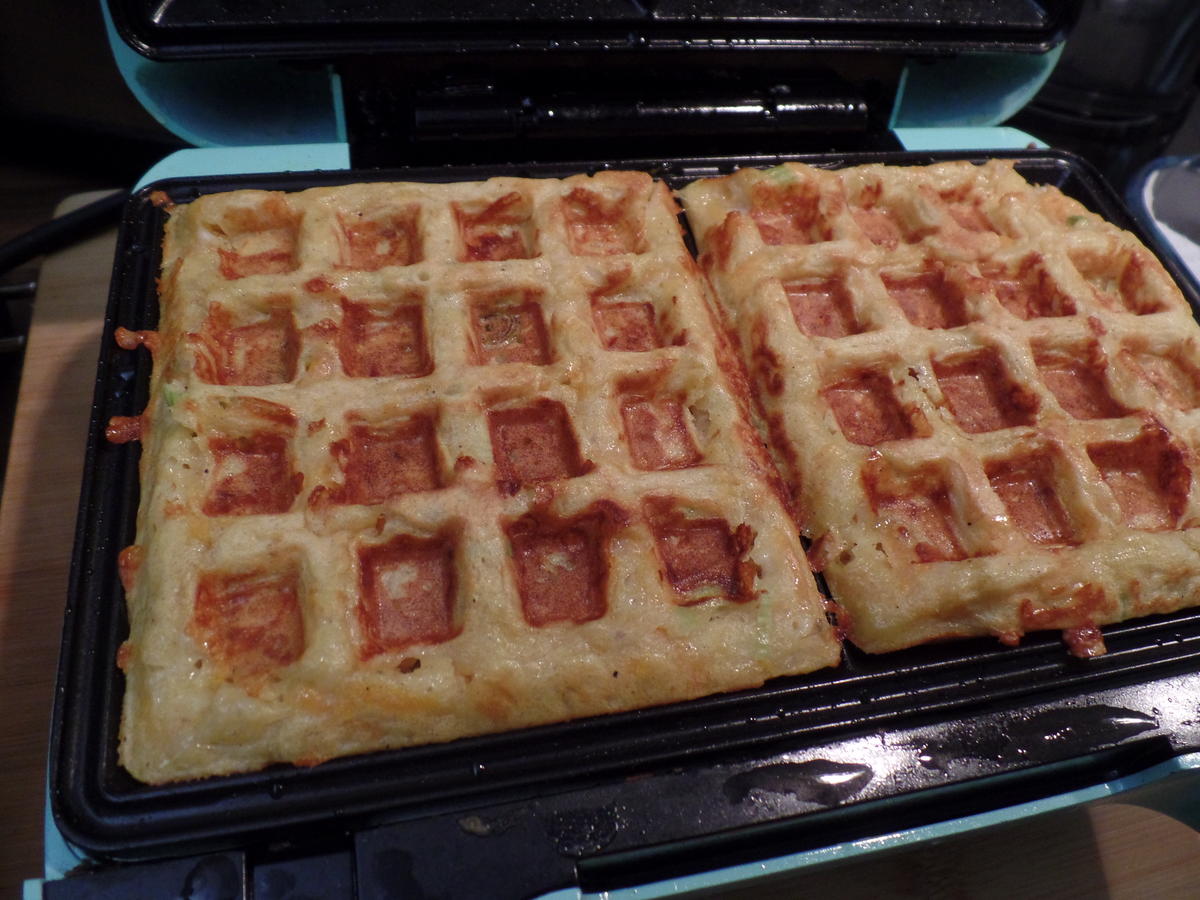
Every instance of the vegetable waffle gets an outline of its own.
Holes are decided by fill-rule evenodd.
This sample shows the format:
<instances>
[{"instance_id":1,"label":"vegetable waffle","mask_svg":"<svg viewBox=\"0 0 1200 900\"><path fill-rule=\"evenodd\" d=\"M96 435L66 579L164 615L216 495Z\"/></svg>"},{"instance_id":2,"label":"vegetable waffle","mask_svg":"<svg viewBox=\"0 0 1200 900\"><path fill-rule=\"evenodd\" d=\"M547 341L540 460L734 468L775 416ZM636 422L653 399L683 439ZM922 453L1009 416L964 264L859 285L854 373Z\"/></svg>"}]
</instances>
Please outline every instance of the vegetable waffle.
<instances>
[{"instance_id":1,"label":"vegetable waffle","mask_svg":"<svg viewBox=\"0 0 1200 900\"><path fill-rule=\"evenodd\" d=\"M1009 644L1033 629L1061 629L1073 653L1086 656L1104 652L1099 625L1200 604L1200 499L1193 477L1200 397L1200 330L1185 299L1150 252L1133 236L1104 221L1052 186L1031 186L1005 161L980 166L959 162L909 168L867 165L832 172L794 163L691 183L680 194L725 317L736 331L777 461L791 489L798 518L813 543L810 554L840 608L838 620L851 641L869 652L888 651L942 638L990 634Z\"/></svg>"},{"instance_id":2,"label":"vegetable waffle","mask_svg":"<svg viewBox=\"0 0 1200 900\"><path fill-rule=\"evenodd\" d=\"M345 754L445 740L735 690L836 663L840 649L786 508L786 491L751 423L745 372L715 320L706 282L686 250L669 189L642 173L611 173L554 180L495 179L476 184L365 184L283 193L249 191L210 195L172 209L165 230L158 329L117 335L124 347L148 346L154 356L149 405L139 418L112 422L111 438L143 441L137 537L120 558L131 626L119 660L126 677L119 759L136 778L151 783L254 770L276 762L311 764Z\"/></svg>"}]
</instances>

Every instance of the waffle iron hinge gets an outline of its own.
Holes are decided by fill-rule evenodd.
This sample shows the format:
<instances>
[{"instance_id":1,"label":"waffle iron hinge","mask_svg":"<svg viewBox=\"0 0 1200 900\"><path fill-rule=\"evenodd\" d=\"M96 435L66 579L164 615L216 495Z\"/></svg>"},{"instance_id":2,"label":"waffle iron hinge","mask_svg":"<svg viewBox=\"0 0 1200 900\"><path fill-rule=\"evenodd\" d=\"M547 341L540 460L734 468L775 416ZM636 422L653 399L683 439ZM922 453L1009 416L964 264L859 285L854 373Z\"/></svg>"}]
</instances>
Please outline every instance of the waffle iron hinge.
<instances>
[{"instance_id":1,"label":"waffle iron hinge","mask_svg":"<svg viewBox=\"0 0 1200 900\"><path fill-rule=\"evenodd\" d=\"M341 74L352 165L356 167L386 167L407 164L550 161L569 159L674 158L721 152L823 152L835 149L886 149L895 146L885 127L893 96L889 86L851 83L833 71L772 72L667 72L645 69L521 73L446 72L410 82L364 76L364 70L351 66Z\"/></svg>"}]
</instances>

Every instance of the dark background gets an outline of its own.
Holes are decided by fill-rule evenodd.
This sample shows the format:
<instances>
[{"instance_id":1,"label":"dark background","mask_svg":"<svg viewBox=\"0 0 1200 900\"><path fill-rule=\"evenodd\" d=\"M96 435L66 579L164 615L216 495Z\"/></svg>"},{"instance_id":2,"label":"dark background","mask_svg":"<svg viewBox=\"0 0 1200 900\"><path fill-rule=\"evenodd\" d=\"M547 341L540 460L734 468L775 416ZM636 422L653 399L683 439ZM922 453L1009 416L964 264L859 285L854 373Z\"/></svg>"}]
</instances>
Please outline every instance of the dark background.
<instances>
[{"instance_id":1,"label":"dark background","mask_svg":"<svg viewBox=\"0 0 1200 900\"><path fill-rule=\"evenodd\" d=\"M181 144L140 106L118 73L105 37L98 0L48 0L40 3L7 3L0 5L0 134L0 242L44 219L65 194L93 188L129 186L154 162ZM1125 0L1084 0L1074 39L1053 80L1061 82L1051 97L1049 87L1034 103L1044 109L1019 115L1013 123L1059 148L1079 150L1102 166L1117 188L1141 159L1124 154L1118 166L1107 165L1113 145L1142 145L1142 155L1200 153L1200 116L1189 114L1200 55L1200 13L1184 14L1174 8L1183 0L1147 0L1135 5L1144 24L1155 7L1161 23L1144 25L1166 32L1144 38L1146 62L1140 61L1136 30L1122 21L1123 41L1113 40L1111 17L1128 14ZM1122 105L1148 109L1141 96L1112 99L1122 92L1138 95L1157 90L1152 83L1167 84L1161 91L1172 95L1172 110L1126 128L1097 120L1122 114ZM1121 80L1122 84L1089 83L1093 73ZM1111 61L1117 57L1130 61L1123 71ZM1129 87L1144 70L1147 84ZM1079 116L1062 116L1064 105Z\"/></svg>"}]
</instances>

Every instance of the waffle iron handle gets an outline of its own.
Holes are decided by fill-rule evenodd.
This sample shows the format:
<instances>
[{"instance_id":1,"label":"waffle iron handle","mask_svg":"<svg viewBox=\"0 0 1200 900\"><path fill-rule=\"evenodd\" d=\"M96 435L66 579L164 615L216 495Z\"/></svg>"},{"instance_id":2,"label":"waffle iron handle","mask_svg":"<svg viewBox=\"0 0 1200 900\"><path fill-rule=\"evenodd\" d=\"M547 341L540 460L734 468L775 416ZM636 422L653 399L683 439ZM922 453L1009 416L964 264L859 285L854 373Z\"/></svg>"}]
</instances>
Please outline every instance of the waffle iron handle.
<instances>
[{"instance_id":1,"label":"waffle iron handle","mask_svg":"<svg viewBox=\"0 0 1200 900\"><path fill-rule=\"evenodd\" d=\"M355 841L357 900L447 900L451 898L486 896L494 900L524 900L576 885L575 860L552 841L538 818L525 812L502 818L487 819L477 816L444 816L379 828L357 834Z\"/></svg>"},{"instance_id":2,"label":"waffle iron handle","mask_svg":"<svg viewBox=\"0 0 1200 900\"><path fill-rule=\"evenodd\" d=\"M180 898L195 900L244 900L251 896L249 890L249 873L245 854L241 852L227 852L128 866L116 866L92 872L83 871L60 880L44 883L42 900L128 900L135 897L150 900L173 900Z\"/></svg>"}]
</instances>

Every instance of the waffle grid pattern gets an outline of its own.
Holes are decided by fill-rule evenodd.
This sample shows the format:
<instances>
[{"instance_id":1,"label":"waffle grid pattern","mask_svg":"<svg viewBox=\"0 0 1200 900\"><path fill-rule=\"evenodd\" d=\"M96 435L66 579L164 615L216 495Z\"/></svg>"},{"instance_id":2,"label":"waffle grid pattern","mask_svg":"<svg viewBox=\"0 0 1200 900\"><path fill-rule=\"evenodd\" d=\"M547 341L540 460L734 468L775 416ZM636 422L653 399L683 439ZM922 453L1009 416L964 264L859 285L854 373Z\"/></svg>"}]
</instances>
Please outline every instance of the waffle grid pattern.
<instances>
[{"instance_id":1,"label":"waffle grid pattern","mask_svg":"<svg viewBox=\"0 0 1200 900\"><path fill-rule=\"evenodd\" d=\"M703 280L684 247L673 201L663 185L634 172L554 181L507 179L460 185L357 185L285 195L253 191L208 196L173 211L167 230L150 404L143 418L143 493L136 544L123 555L132 632L121 657L127 677L120 758L134 776L152 783L433 741L739 689L836 662L839 650L784 507L781 486L748 420L744 378L712 318Z\"/></svg>"},{"instance_id":2,"label":"waffle grid pattern","mask_svg":"<svg viewBox=\"0 0 1200 900\"><path fill-rule=\"evenodd\" d=\"M885 651L945 637L990 634L1012 643L1032 629L1061 628L1074 653L1103 653L1098 625L1200 603L1198 501L1192 478L1200 401L1200 332L1187 303L1154 258L1133 236L1110 225L1051 187L1031 187L1008 164L994 161L983 166L955 163L908 169L872 165L831 172L793 164L693 183L680 194L726 317L736 330L761 403L762 420L814 544L810 555L830 586L849 638L867 651Z\"/></svg>"}]
</instances>

